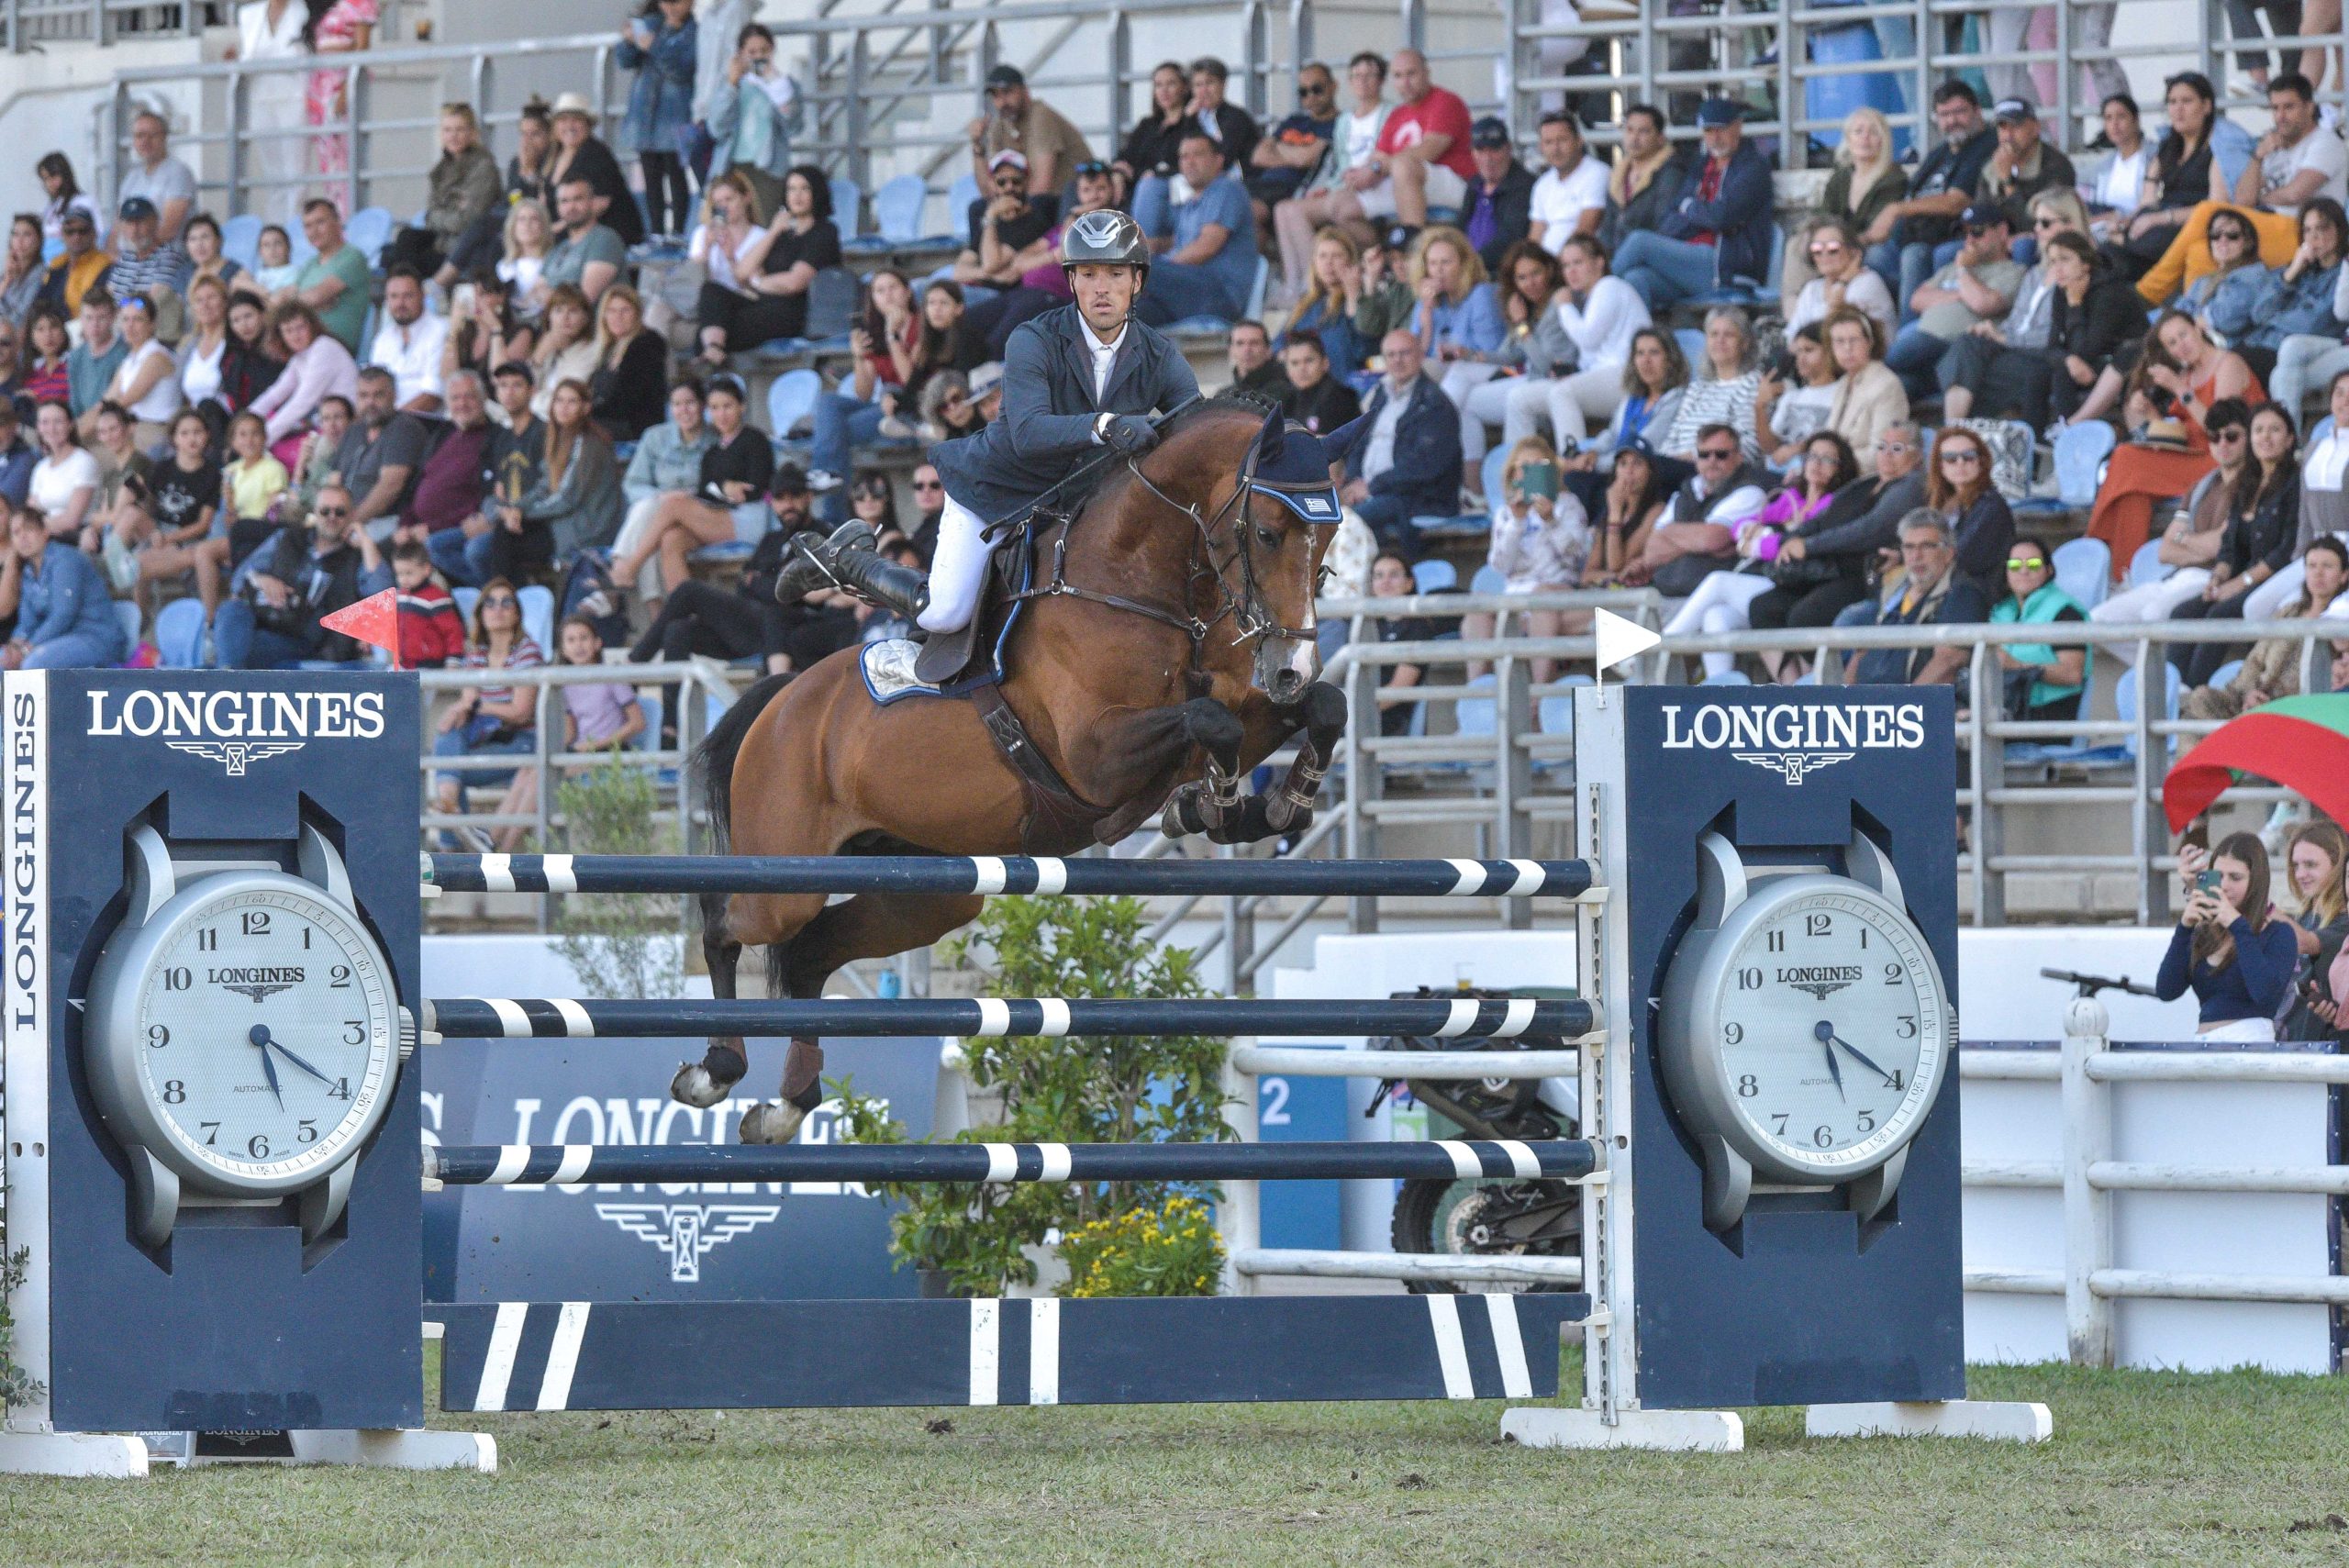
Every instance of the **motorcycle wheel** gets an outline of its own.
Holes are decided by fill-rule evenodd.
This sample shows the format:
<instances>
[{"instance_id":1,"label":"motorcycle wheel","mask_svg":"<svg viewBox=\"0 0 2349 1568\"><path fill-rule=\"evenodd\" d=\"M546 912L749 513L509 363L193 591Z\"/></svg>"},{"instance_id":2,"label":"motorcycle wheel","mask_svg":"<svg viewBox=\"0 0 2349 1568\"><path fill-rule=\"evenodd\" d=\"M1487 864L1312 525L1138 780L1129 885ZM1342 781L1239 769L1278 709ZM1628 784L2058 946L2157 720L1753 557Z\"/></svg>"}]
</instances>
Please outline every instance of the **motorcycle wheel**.
<instances>
[{"instance_id":1,"label":"motorcycle wheel","mask_svg":"<svg viewBox=\"0 0 2349 1568\"><path fill-rule=\"evenodd\" d=\"M1556 1238L1545 1238L1536 1246L1480 1246L1473 1237L1481 1211L1496 1202L1506 1184L1455 1180L1417 1179L1404 1181L1394 1208L1389 1239L1396 1252L1463 1255L1579 1255L1581 1243L1578 1214L1571 1229ZM1545 1293L1577 1288L1520 1282L1408 1281L1405 1288L1411 1294Z\"/></svg>"}]
</instances>

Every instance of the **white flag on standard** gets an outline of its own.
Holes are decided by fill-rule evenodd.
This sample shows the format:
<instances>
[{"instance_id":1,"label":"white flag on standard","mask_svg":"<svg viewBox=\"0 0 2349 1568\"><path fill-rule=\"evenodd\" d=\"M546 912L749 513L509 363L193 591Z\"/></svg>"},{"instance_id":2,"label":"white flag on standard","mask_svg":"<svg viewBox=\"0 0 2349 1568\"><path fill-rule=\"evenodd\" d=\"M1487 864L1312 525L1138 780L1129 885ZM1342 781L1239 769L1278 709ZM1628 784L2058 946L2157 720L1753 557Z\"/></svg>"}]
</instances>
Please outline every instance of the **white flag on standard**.
<instances>
[{"instance_id":1,"label":"white flag on standard","mask_svg":"<svg viewBox=\"0 0 2349 1568\"><path fill-rule=\"evenodd\" d=\"M1605 609L1595 610L1594 633L1597 644L1597 669L1600 673L1656 646L1662 640L1659 633Z\"/></svg>"}]
</instances>

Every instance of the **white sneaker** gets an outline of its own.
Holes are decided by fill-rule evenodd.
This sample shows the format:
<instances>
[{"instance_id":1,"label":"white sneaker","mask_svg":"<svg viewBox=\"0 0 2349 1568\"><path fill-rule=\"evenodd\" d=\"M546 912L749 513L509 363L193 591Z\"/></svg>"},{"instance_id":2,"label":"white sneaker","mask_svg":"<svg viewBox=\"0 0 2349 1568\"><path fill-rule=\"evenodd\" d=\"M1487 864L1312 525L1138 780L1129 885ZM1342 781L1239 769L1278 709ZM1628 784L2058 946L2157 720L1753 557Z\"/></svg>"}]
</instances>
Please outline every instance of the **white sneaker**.
<instances>
[{"instance_id":1,"label":"white sneaker","mask_svg":"<svg viewBox=\"0 0 2349 1568\"><path fill-rule=\"evenodd\" d=\"M839 488L843 482L840 476L825 470L810 470L806 476L810 494L822 494Z\"/></svg>"}]
</instances>

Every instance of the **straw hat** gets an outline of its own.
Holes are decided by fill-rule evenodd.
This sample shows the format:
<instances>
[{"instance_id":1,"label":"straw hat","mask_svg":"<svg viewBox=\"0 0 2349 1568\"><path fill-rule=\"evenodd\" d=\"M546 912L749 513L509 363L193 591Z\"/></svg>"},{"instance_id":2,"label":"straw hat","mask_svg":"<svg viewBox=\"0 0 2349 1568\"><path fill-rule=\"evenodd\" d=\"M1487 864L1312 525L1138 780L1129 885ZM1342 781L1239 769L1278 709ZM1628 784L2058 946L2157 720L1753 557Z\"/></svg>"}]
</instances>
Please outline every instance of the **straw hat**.
<instances>
[{"instance_id":1,"label":"straw hat","mask_svg":"<svg viewBox=\"0 0 2349 1568\"><path fill-rule=\"evenodd\" d=\"M551 117L561 117L567 115L575 115L592 121L597 117L596 109L584 95L575 90L560 94L551 107Z\"/></svg>"}]
</instances>

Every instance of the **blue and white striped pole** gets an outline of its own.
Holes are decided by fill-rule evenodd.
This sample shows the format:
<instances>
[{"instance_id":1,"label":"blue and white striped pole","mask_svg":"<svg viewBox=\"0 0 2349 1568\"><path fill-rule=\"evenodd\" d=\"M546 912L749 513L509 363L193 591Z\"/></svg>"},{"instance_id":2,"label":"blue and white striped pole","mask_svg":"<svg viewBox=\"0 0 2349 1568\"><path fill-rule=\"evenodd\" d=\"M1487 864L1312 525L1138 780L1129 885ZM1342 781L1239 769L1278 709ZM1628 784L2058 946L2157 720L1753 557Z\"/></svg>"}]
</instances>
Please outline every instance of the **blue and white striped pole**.
<instances>
[{"instance_id":1,"label":"blue and white striped pole","mask_svg":"<svg viewBox=\"0 0 2349 1568\"><path fill-rule=\"evenodd\" d=\"M424 1030L446 1038L503 1039L685 1038L714 1036L820 1038L929 1035L971 1038L1299 1035L1512 1038L1534 1035L1580 1039L1595 1028L1592 1006L1582 1000L1436 998L1375 1000L1149 999L997 999L618 1000L450 998L425 1003Z\"/></svg>"},{"instance_id":2,"label":"blue and white striped pole","mask_svg":"<svg viewBox=\"0 0 2349 1568\"><path fill-rule=\"evenodd\" d=\"M1528 896L1583 899L1593 895L1596 881L1586 862L1573 860L1133 860L929 856L827 856L794 857L427 854L420 868L426 884L447 891L696 894L1116 894L1143 895Z\"/></svg>"},{"instance_id":3,"label":"blue and white striped pole","mask_svg":"<svg viewBox=\"0 0 2349 1568\"><path fill-rule=\"evenodd\" d=\"M445 1184L552 1185L729 1182L985 1183L1130 1181L1187 1182L1304 1179L1583 1179L1596 1169L1597 1154L1588 1140L1112 1144L1000 1143L654 1146L618 1145L450 1146L424 1150L424 1174Z\"/></svg>"}]
</instances>

